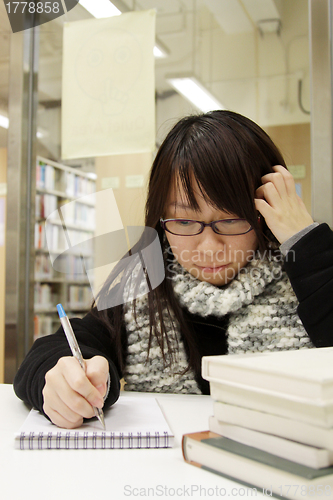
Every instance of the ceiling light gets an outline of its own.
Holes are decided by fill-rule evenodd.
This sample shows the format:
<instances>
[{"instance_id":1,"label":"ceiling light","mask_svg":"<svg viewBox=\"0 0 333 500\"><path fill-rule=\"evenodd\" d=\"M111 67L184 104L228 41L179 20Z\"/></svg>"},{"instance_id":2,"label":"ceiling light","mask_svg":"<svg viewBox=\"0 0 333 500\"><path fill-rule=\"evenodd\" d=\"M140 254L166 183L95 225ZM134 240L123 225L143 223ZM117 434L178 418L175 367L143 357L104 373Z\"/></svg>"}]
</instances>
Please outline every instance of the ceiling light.
<instances>
[{"instance_id":1,"label":"ceiling light","mask_svg":"<svg viewBox=\"0 0 333 500\"><path fill-rule=\"evenodd\" d=\"M0 127L7 129L9 128L9 121L8 117L4 116L5 115L0 115ZM41 138L47 135L43 129L38 128L37 134L37 138Z\"/></svg>"},{"instance_id":2,"label":"ceiling light","mask_svg":"<svg viewBox=\"0 0 333 500\"><path fill-rule=\"evenodd\" d=\"M105 18L120 15L121 11L116 7L108 0L79 0L80 5L81 5L91 14L96 18Z\"/></svg>"},{"instance_id":3,"label":"ceiling light","mask_svg":"<svg viewBox=\"0 0 333 500\"><path fill-rule=\"evenodd\" d=\"M49 133L44 129L40 127L37 128L37 132L36 134L37 138L42 139L40 138L48 137L49 135Z\"/></svg>"},{"instance_id":4,"label":"ceiling light","mask_svg":"<svg viewBox=\"0 0 333 500\"><path fill-rule=\"evenodd\" d=\"M200 83L198 79L193 76L189 75L187 76L170 76L166 78L169 84L186 99L193 104L200 110L203 112L206 112L218 109L225 109L225 107L220 103L218 99L213 96L204 85Z\"/></svg>"},{"instance_id":5,"label":"ceiling light","mask_svg":"<svg viewBox=\"0 0 333 500\"><path fill-rule=\"evenodd\" d=\"M165 57L164 53L155 45L153 51L154 56L157 58L161 58Z\"/></svg>"},{"instance_id":6,"label":"ceiling light","mask_svg":"<svg viewBox=\"0 0 333 500\"><path fill-rule=\"evenodd\" d=\"M164 58L168 56L169 55L169 51L166 47L160 40L156 40L153 52L155 57L158 58Z\"/></svg>"},{"instance_id":7,"label":"ceiling light","mask_svg":"<svg viewBox=\"0 0 333 500\"><path fill-rule=\"evenodd\" d=\"M4 128L8 129L9 125L9 121L8 117L4 116L5 115L0 115L0 126Z\"/></svg>"}]
</instances>

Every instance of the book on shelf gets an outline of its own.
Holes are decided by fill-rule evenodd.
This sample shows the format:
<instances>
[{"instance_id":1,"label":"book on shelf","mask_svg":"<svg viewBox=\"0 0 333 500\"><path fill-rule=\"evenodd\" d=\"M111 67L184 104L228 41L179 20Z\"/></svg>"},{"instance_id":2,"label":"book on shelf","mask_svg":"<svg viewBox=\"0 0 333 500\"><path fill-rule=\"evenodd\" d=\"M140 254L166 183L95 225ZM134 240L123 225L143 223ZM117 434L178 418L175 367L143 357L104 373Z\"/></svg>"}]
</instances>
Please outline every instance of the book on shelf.
<instances>
[{"instance_id":1,"label":"book on shelf","mask_svg":"<svg viewBox=\"0 0 333 500\"><path fill-rule=\"evenodd\" d=\"M95 221L96 183L93 175L81 171L45 158L37 157L36 171L35 230L35 270L34 339L49 334L56 330L53 319L56 309L56 304L61 300L67 307L70 316L80 316L90 309L92 298L92 294L89 287L91 283L87 276L85 269L93 269Z\"/></svg>"},{"instance_id":2,"label":"book on shelf","mask_svg":"<svg viewBox=\"0 0 333 500\"><path fill-rule=\"evenodd\" d=\"M275 435L313 446L333 450L333 428L326 428L306 423L299 420L276 415L265 412L221 402L222 401L214 401L213 412L215 417L219 420L228 423L267 433L274 431Z\"/></svg>"},{"instance_id":3,"label":"book on shelf","mask_svg":"<svg viewBox=\"0 0 333 500\"><path fill-rule=\"evenodd\" d=\"M333 465L333 451L325 448L321 448L274 435L274 428L271 428L271 432L267 433L220 421L215 416L211 416L209 420L209 429L217 434L249 446L251 446L289 460L295 462L317 469L327 467Z\"/></svg>"},{"instance_id":4,"label":"book on shelf","mask_svg":"<svg viewBox=\"0 0 333 500\"><path fill-rule=\"evenodd\" d=\"M20 450L45 449L110 449L133 448L165 448L172 447L174 443L174 436L168 424L156 399L148 397L139 399L121 395L117 402L109 409L104 412L106 430L101 429L101 425L96 418L83 423L81 427L74 429L62 429L54 425L36 410L32 409L15 438L15 447Z\"/></svg>"},{"instance_id":5,"label":"book on shelf","mask_svg":"<svg viewBox=\"0 0 333 500\"><path fill-rule=\"evenodd\" d=\"M239 482L253 489L253 493L264 493L264 496L270 496L274 494L281 498L288 498L294 500L303 500L309 496L316 498L320 496L331 496L333 487L333 467L316 469L290 461L272 454L218 435L210 431L205 431L183 435L182 448L184 459L190 464Z\"/></svg>"},{"instance_id":6,"label":"book on shelf","mask_svg":"<svg viewBox=\"0 0 333 500\"><path fill-rule=\"evenodd\" d=\"M49 307L56 301L57 295L55 295L54 291L51 284L35 282L34 287L34 301L36 309L45 307Z\"/></svg>"},{"instance_id":7,"label":"book on shelf","mask_svg":"<svg viewBox=\"0 0 333 500\"><path fill-rule=\"evenodd\" d=\"M91 179L85 177L79 176L74 173L66 171L65 174L65 183L66 189L65 187L66 195L70 198L76 198L84 195L91 194L95 192L95 182Z\"/></svg>"},{"instance_id":8,"label":"book on shelf","mask_svg":"<svg viewBox=\"0 0 333 500\"><path fill-rule=\"evenodd\" d=\"M68 302L70 308L80 307L84 307L88 309L92 303L93 299L92 292L90 286L82 285L68 285Z\"/></svg>"},{"instance_id":9,"label":"book on shelf","mask_svg":"<svg viewBox=\"0 0 333 500\"><path fill-rule=\"evenodd\" d=\"M34 317L34 340L38 339L37 338L49 335L55 332L56 329L53 318L49 315L45 315L35 314Z\"/></svg>"},{"instance_id":10,"label":"book on shelf","mask_svg":"<svg viewBox=\"0 0 333 500\"><path fill-rule=\"evenodd\" d=\"M36 185L38 189L55 190L55 171L54 167L38 160L36 167Z\"/></svg>"},{"instance_id":11,"label":"book on shelf","mask_svg":"<svg viewBox=\"0 0 333 500\"><path fill-rule=\"evenodd\" d=\"M43 280L41 279L51 280L53 277L53 269L51 264L50 259L48 254L40 253L35 255L35 280Z\"/></svg>"},{"instance_id":12,"label":"book on shelf","mask_svg":"<svg viewBox=\"0 0 333 500\"><path fill-rule=\"evenodd\" d=\"M261 389L280 394L298 397L333 401L333 346L324 348L304 349L299 350L245 354L230 356L207 356L202 358L202 377L207 380L223 380L232 383L246 385L253 388Z\"/></svg>"},{"instance_id":13,"label":"book on shelf","mask_svg":"<svg viewBox=\"0 0 333 500\"><path fill-rule=\"evenodd\" d=\"M36 194L35 208L36 214L36 218L41 219L46 219L48 216L51 219L60 220L57 213L58 199L56 195L50 194Z\"/></svg>"}]
</instances>

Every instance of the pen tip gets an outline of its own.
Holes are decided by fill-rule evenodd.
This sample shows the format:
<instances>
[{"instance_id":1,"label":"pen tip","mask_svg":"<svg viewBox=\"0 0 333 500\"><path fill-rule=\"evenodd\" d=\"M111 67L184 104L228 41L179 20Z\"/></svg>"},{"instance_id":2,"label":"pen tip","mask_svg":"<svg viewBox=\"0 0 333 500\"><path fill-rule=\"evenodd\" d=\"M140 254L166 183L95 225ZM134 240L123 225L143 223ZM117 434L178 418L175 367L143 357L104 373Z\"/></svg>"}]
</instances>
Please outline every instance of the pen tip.
<instances>
[{"instance_id":1,"label":"pen tip","mask_svg":"<svg viewBox=\"0 0 333 500\"><path fill-rule=\"evenodd\" d=\"M95 408L95 415L98 419L102 426L104 430L106 429L105 425L104 414L102 410L98 408Z\"/></svg>"}]
</instances>

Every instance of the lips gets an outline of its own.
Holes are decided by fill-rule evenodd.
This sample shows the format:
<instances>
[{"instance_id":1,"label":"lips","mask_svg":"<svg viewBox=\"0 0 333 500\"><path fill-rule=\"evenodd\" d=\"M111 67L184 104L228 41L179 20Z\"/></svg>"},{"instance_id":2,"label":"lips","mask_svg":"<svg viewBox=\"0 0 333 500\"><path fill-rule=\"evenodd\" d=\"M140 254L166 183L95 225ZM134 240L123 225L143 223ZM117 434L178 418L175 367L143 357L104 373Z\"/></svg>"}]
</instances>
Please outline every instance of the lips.
<instances>
[{"instance_id":1,"label":"lips","mask_svg":"<svg viewBox=\"0 0 333 500\"><path fill-rule=\"evenodd\" d=\"M205 266L201 266L197 265L200 269L207 271L214 272L221 270L227 267L230 263L222 265Z\"/></svg>"}]
</instances>

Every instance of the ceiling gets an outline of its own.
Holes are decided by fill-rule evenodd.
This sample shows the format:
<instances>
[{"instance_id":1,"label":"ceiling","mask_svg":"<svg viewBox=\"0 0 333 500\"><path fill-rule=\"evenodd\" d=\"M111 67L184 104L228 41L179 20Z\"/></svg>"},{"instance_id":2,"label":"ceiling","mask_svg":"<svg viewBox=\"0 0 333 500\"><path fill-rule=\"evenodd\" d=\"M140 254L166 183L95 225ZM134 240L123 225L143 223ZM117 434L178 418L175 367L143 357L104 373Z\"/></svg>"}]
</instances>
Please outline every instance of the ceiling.
<instances>
[{"instance_id":1,"label":"ceiling","mask_svg":"<svg viewBox=\"0 0 333 500\"><path fill-rule=\"evenodd\" d=\"M200 41L200 34L206 30L221 30L228 34L232 34L254 30L259 20L280 17L282 0L146 0L114 0L114 2L123 12L127 10L145 10L155 8L157 12L156 31L157 38L167 48L169 55L166 59L156 60L156 90L161 93L171 89L165 80L165 74L177 71L191 69L196 58ZM66 15L40 27L40 46L39 79L40 101L45 103L59 101L61 97L62 44L62 31L64 21L72 22L93 17L80 5L78 5ZM4 4L0 1L0 110L6 108L8 99L9 81L9 56L11 31Z\"/></svg>"},{"instance_id":2,"label":"ceiling","mask_svg":"<svg viewBox=\"0 0 333 500\"><path fill-rule=\"evenodd\" d=\"M289 21L287 13L292 1L295 5L294 9L307 8L307 2L303 0L113 0L114 4L123 11L156 9L156 40L168 50L168 57L161 59L155 59L155 79L157 96L162 99L174 92L166 80L166 74L194 71L204 65L207 69L207 59L211 60L213 48L212 39L218 40L225 36L227 45L235 41L234 35L252 33L270 29L268 21L273 19L286 27ZM63 53L62 40L64 23L93 18L90 14L79 4L65 15L39 27L39 73L38 77L39 93L39 110L60 107L62 86L62 59ZM0 1L0 114L7 114L8 107L10 36L22 36L18 34L12 34L4 3ZM0 128L0 147L5 147L7 138L6 129ZM210 86L208 71L205 82ZM297 14L292 22L297 22Z\"/></svg>"}]
</instances>

